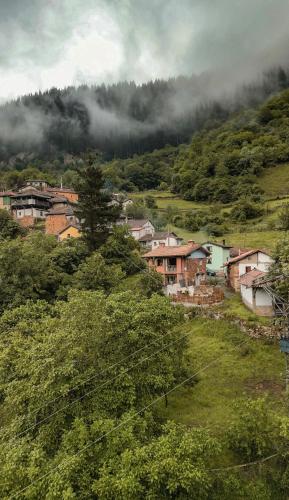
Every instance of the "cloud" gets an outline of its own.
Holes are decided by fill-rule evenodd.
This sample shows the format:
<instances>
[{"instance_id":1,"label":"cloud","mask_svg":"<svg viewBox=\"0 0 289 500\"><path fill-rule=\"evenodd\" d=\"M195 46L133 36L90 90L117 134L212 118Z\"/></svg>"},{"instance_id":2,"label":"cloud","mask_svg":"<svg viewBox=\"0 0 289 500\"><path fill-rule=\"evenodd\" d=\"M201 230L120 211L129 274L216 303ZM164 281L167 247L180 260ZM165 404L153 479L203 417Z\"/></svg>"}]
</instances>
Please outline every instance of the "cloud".
<instances>
[{"instance_id":1,"label":"cloud","mask_svg":"<svg viewBox=\"0 0 289 500\"><path fill-rule=\"evenodd\" d=\"M111 82L125 79L140 82L182 74L186 75L210 72L215 75L217 85L225 85L250 79L269 66L288 62L289 33L288 29L289 1L283 0L197 0L109 0L0 0L0 99L13 97L28 92L47 89L52 86L64 87L73 84Z\"/></svg>"}]
</instances>

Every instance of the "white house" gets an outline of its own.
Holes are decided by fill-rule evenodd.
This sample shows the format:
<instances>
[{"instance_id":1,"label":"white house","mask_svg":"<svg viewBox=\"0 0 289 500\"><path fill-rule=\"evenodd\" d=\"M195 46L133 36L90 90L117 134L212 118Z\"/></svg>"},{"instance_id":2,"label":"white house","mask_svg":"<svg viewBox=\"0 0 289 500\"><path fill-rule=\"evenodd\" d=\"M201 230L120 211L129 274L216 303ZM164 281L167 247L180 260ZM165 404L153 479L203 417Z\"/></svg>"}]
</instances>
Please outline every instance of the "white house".
<instances>
[{"instance_id":1,"label":"white house","mask_svg":"<svg viewBox=\"0 0 289 500\"><path fill-rule=\"evenodd\" d=\"M262 250L257 249L253 249L231 259L225 264L227 271L227 279L228 285L232 287L236 291L240 291L240 277L254 269L261 271L266 273L274 261L270 255L266 252Z\"/></svg>"},{"instance_id":2,"label":"white house","mask_svg":"<svg viewBox=\"0 0 289 500\"><path fill-rule=\"evenodd\" d=\"M243 303L251 310L258 315L263 316L273 316L274 313L272 299L270 295L260 286L258 286L257 278L261 278L267 274L257 269L253 269L240 277L240 291Z\"/></svg>"},{"instance_id":3,"label":"white house","mask_svg":"<svg viewBox=\"0 0 289 500\"><path fill-rule=\"evenodd\" d=\"M161 245L159 244L163 244L166 246L178 246L182 244L183 239L177 236L177 234L173 232L156 232L153 234L147 234L140 238L139 242L143 247L148 248L156 248Z\"/></svg>"},{"instance_id":4,"label":"white house","mask_svg":"<svg viewBox=\"0 0 289 500\"><path fill-rule=\"evenodd\" d=\"M146 235L151 235L155 233L155 229L152 223L147 219L128 219L125 223L128 225L130 233L137 240L141 240L139 239Z\"/></svg>"}]
</instances>

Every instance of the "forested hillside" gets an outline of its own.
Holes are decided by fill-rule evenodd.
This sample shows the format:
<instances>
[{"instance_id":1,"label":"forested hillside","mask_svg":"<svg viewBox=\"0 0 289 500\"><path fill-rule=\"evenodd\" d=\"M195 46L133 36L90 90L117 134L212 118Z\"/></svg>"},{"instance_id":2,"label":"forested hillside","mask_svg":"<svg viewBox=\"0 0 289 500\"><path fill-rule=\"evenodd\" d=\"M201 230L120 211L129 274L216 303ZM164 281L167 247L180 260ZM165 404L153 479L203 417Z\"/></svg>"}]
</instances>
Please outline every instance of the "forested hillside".
<instances>
[{"instance_id":1,"label":"forested hillside","mask_svg":"<svg viewBox=\"0 0 289 500\"><path fill-rule=\"evenodd\" d=\"M198 76L172 78L166 81L158 80L139 85L129 81L109 86L82 86L77 88L71 87L61 90L53 88L48 91L22 97L13 102L7 103L0 108L0 161L7 160L12 156L24 152L37 154L42 160L54 158L60 153L70 153L77 154L85 152L88 148L100 151L105 159L120 157L124 158L161 148L167 144L176 145L189 141L193 133L206 126L212 128L218 123L224 121L232 112L261 103L269 96L289 86L288 72L280 68L266 73L261 80L246 86L240 84L240 88L224 95L223 87L215 85L208 74Z\"/></svg>"},{"instance_id":2,"label":"forested hillside","mask_svg":"<svg viewBox=\"0 0 289 500\"><path fill-rule=\"evenodd\" d=\"M113 184L122 189L148 189L160 187L163 182L175 193L188 200L228 203L237 200L244 195L261 194L262 190L258 183L258 179L268 168L289 162L289 89L284 91L266 101L259 107L247 109L237 113L233 113L224 123L210 128L206 127L201 131L195 134L190 145L181 145L176 149L168 147L147 155L135 157L126 161L118 159L105 165L105 173Z\"/></svg>"}]
</instances>

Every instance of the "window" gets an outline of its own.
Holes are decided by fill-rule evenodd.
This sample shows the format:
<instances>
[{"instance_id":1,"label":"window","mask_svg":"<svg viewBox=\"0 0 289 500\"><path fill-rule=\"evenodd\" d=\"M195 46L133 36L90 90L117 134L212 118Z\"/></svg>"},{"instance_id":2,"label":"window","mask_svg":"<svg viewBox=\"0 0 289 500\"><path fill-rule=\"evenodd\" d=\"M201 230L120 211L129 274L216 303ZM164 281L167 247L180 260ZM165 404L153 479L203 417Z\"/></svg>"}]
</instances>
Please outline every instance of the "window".
<instances>
[{"instance_id":1,"label":"window","mask_svg":"<svg viewBox=\"0 0 289 500\"><path fill-rule=\"evenodd\" d=\"M157 242L155 240L153 243L154 246L157 246Z\"/></svg>"},{"instance_id":2,"label":"window","mask_svg":"<svg viewBox=\"0 0 289 500\"><path fill-rule=\"evenodd\" d=\"M207 250L210 252L212 252L212 246L207 246Z\"/></svg>"},{"instance_id":3,"label":"window","mask_svg":"<svg viewBox=\"0 0 289 500\"><path fill-rule=\"evenodd\" d=\"M40 215L42 218L43 215L43 211L40 211Z\"/></svg>"},{"instance_id":4,"label":"window","mask_svg":"<svg viewBox=\"0 0 289 500\"><path fill-rule=\"evenodd\" d=\"M210 264L212 264L212 258L210 255L207 259L207 263Z\"/></svg>"},{"instance_id":5,"label":"window","mask_svg":"<svg viewBox=\"0 0 289 500\"><path fill-rule=\"evenodd\" d=\"M22 216L22 212L20 210L18 213L19 218L20 217Z\"/></svg>"},{"instance_id":6,"label":"window","mask_svg":"<svg viewBox=\"0 0 289 500\"><path fill-rule=\"evenodd\" d=\"M247 273L251 271L251 266L246 266L245 269L245 273Z\"/></svg>"},{"instance_id":7,"label":"window","mask_svg":"<svg viewBox=\"0 0 289 500\"><path fill-rule=\"evenodd\" d=\"M163 265L163 259L162 258L158 258L157 261L157 265L158 267Z\"/></svg>"},{"instance_id":8,"label":"window","mask_svg":"<svg viewBox=\"0 0 289 500\"><path fill-rule=\"evenodd\" d=\"M167 278L167 284L172 285L170 284L175 284L176 282L176 276L174 275L168 275Z\"/></svg>"}]
</instances>

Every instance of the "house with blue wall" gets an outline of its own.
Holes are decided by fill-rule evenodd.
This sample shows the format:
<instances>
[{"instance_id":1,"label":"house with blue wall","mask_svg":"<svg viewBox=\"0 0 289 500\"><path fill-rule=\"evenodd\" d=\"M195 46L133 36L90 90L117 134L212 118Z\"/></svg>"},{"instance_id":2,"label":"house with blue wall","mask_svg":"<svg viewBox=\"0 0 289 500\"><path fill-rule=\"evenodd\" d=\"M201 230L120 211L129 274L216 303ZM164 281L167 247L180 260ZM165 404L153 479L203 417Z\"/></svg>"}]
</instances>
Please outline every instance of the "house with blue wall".
<instances>
[{"instance_id":1,"label":"house with blue wall","mask_svg":"<svg viewBox=\"0 0 289 500\"><path fill-rule=\"evenodd\" d=\"M224 272L223 266L227 263L230 257L230 250L231 246L225 244L225 242L223 239L223 243L219 243L210 241L208 241L202 244L202 247L206 249L211 254L207 259L207 270L211 272Z\"/></svg>"}]
</instances>

